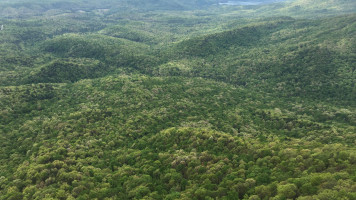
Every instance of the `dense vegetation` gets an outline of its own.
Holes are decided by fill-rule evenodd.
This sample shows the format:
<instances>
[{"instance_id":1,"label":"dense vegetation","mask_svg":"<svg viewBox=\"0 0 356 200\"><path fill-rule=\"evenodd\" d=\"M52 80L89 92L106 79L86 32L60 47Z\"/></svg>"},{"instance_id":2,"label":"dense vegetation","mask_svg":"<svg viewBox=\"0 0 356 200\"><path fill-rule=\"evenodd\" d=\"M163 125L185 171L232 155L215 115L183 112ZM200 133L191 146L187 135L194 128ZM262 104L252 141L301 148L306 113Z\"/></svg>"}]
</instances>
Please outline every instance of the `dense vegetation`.
<instances>
[{"instance_id":1,"label":"dense vegetation","mask_svg":"<svg viewBox=\"0 0 356 200\"><path fill-rule=\"evenodd\" d=\"M0 2L0 58L0 200L39 199L194 199L198 200L221 199L248 199L349 200L356 199L356 13L356 3L352 0L330 0L324 1L300 0L250 6L222 6L216 1L203 0L191 1L179 0L83 1L79 0L57 1L16 0Z\"/></svg>"}]
</instances>

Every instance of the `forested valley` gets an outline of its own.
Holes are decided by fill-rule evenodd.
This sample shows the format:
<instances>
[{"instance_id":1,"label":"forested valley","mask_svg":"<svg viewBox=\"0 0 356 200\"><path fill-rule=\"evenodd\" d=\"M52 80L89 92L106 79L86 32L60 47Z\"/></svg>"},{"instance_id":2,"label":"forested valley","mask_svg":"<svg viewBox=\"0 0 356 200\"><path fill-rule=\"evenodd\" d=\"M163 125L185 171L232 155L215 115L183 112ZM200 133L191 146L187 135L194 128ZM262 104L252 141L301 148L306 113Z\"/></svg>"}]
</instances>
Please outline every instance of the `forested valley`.
<instances>
[{"instance_id":1,"label":"forested valley","mask_svg":"<svg viewBox=\"0 0 356 200\"><path fill-rule=\"evenodd\" d=\"M194 0L4 0L0 2L0 200L85 200L89 199L104 200L179 200L356 200L356 0L253 0L247 1Z\"/></svg>"}]
</instances>

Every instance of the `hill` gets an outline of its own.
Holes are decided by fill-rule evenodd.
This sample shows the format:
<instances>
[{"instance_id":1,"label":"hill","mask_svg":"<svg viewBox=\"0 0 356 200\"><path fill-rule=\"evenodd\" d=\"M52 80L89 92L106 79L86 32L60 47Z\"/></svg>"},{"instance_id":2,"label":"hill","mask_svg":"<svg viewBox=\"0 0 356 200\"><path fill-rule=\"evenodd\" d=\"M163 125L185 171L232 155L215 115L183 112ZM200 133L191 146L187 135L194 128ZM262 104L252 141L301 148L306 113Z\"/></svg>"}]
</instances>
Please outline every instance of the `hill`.
<instances>
[{"instance_id":1,"label":"hill","mask_svg":"<svg viewBox=\"0 0 356 200\"><path fill-rule=\"evenodd\" d=\"M288 198L299 196L322 197L331 193L337 198L347 198L352 199L354 194L350 188L354 175L352 171L355 159L354 150L337 142L354 141L353 128L343 129L315 121L310 115L299 113L301 108L273 108L278 104L259 102L260 95L222 83L196 78L153 78L142 76L113 76L92 80L83 80L73 84L39 84L30 86L6 87L1 88L2 105L1 122L2 131L1 147L1 177L2 199L35 199L54 198L61 199L70 198L89 199L100 198L132 199L147 198L156 199L171 198L176 199L214 197L240 198L255 195L265 198L271 197ZM338 111L337 115L345 116L350 113ZM325 185L332 185L330 189L325 189ZM322 144L332 142L336 144ZM335 131L341 134L335 135Z\"/></svg>"},{"instance_id":2,"label":"hill","mask_svg":"<svg viewBox=\"0 0 356 200\"><path fill-rule=\"evenodd\" d=\"M184 41L175 46L172 57L184 60L175 62L180 63L190 70L189 76L199 76L245 86L263 92L283 94L288 97L301 96L305 98L332 99L353 102L356 93L354 85L355 76L354 57L355 52L356 16L350 15L328 19L308 21L303 20L283 19L274 20L231 30ZM188 64L187 59L198 60ZM178 66L175 72L179 74ZM183 71L180 75L187 75Z\"/></svg>"}]
</instances>

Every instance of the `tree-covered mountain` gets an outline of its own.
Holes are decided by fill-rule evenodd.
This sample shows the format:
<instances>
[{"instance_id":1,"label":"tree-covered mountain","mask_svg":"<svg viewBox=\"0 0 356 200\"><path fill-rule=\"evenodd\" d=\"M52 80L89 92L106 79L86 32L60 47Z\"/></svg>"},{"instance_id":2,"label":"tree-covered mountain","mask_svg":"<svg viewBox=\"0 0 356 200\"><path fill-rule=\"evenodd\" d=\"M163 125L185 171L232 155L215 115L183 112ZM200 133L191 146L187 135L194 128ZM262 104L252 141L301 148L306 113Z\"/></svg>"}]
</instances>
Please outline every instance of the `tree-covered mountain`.
<instances>
[{"instance_id":1,"label":"tree-covered mountain","mask_svg":"<svg viewBox=\"0 0 356 200\"><path fill-rule=\"evenodd\" d=\"M112 11L110 13L127 10L151 11L156 10L188 10L207 7L218 3L218 0L104 0L100 1L94 0L50 0L46 1L28 0L15 0L13 1L4 1L0 2L1 7L0 10L0 16L12 18L26 18L30 16L51 16L53 15L71 12L91 12L95 11L100 12Z\"/></svg>"},{"instance_id":2,"label":"tree-covered mountain","mask_svg":"<svg viewBox=\"0 0 356 200\"><path fill-rule=\"evenodd\" d=\"M219 5L217 1L154 0L116 1L77 0L57 1L18 0L0 2L0 80L0 200L39 199L55 200L84 199L170 199L221 200L244 199L257 200L316 199L321 200L356 199L356 77L355 73L356 51L356 6L354 1L344 0L311 1L301 0L252 5Z\"/></svg>"},{"instance_id":3,"label":"tree-covered mountain","mask_svg":"<svg viewBox=\"0 0 356 200\"><path fill-rule=\"evenodd\" d=\"M190 65L188 73L186 68L181 74L191 76L201 76L248 87L261 89L261 91L280 94L287 96L302 96L308 98L330 99L335 98L353 103L356 98L355 83L355 56L356 15L346 15L348 16L309 21L288 18L274 19L267 22L254 24L223 32L187 40L176 45L172 58L180 58L184 61L175 61L178 65L187 65L186 59L200 60L204 58L204 64ZM179 67L169 66L175 74L179 73Z\"/></svg>"}]
</instances>

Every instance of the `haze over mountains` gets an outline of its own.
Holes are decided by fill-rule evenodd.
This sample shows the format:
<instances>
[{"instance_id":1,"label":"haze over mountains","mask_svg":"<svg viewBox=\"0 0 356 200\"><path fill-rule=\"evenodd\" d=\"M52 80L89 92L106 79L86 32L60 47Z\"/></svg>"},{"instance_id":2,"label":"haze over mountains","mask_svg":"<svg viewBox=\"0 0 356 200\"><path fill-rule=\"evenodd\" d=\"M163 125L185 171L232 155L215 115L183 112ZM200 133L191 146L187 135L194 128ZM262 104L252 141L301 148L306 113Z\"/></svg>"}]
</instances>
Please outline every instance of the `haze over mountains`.
<instances>
[{"instance_id":1,"label":"haze over mountains","mask_svg":"<svg viewBox=\"0 0 356 200\"><path fill-rule=\"evenodd\" d=\"M198 200L221 199L288 199L309 200L356 199L356 86L356 2L352 0L301 0L277 2L267 1L248 1L250 5L221 5L230 1L145 0L117 1L78 0L58 1L17 0L0 2L0 25L4 26L0 33L0 199L64 199L194 199Z\"/></svg>"}]
</instances>

